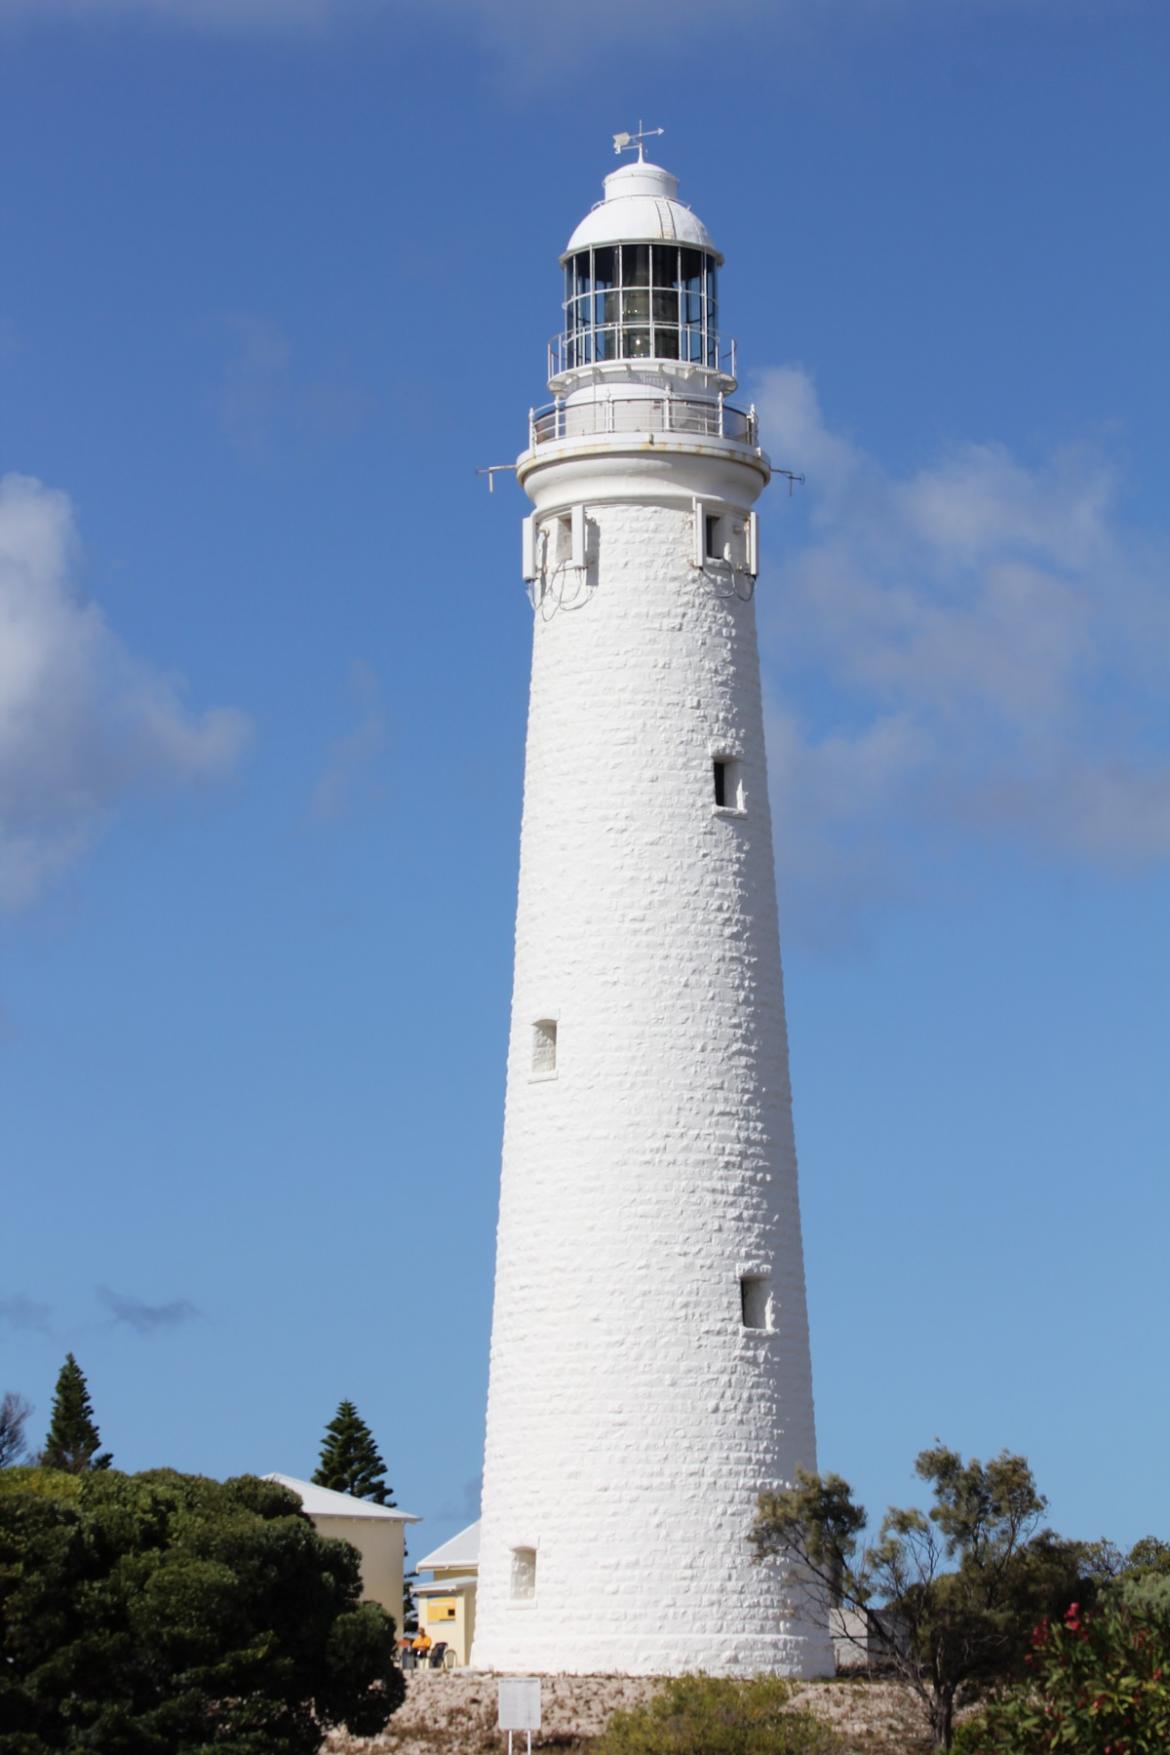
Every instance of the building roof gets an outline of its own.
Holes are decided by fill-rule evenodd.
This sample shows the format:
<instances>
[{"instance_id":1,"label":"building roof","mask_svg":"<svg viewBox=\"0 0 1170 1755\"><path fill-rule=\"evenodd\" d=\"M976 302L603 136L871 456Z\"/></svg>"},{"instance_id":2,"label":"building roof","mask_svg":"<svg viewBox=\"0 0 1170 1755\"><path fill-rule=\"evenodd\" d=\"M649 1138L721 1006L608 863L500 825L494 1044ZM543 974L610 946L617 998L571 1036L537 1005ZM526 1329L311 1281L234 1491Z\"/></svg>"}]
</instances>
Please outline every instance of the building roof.
<instances>
[{"instance_id":1,"label":"building roof","mask_svg":"<svg viewBox=\"0 0 1170 1755\"><path fill-rule=\"evenodd\" d=\"M641 161L623 165L604 179L605 196L578 225L566 246L565 256L593 245L605 245L621 241L674 242L712 252L720 262L722 258L702 221L687 206L677 200L678 179L661 167Z\"/></svg>"},{"instance_id":2,"label":"building roof","mask_svg":"<svg viewBox=\"0 0 1170 1755\"><path fill-rule=\"evenodd\" d=\"M421 1583L412 1581L412 1589L415 1595L432 1596L430 1595L459 1594L466 1589L476 1587L478 1582L477 1574L470 1574L461 1576Z\"/></svg>"},{"instance_id":3,"label":"building roof","mask_svg":"<svg viewBox=\"0 0 1170 1755\"><path fill-rule=\"evenodd\" d=\"M480 1523L478 1519L415 1564L418 1570L452 1567L478 1569L479 1554Z\"/></svg>"},{"instance_id":4,"label":"building roof","mask_svg":"<svg viewBox=\"0 0 1170 1755\"><path fill-rule=\"evenodd\" d=\"M303 1510L311 1517L369 1518L396 1521L402 1523L415 1523L422 1521L419 1517L396 1508L387 1507L276 1472L264 1475L263 1479L275 1482L294 1492L301 1500Z\"/></svg>"}]
</instances>

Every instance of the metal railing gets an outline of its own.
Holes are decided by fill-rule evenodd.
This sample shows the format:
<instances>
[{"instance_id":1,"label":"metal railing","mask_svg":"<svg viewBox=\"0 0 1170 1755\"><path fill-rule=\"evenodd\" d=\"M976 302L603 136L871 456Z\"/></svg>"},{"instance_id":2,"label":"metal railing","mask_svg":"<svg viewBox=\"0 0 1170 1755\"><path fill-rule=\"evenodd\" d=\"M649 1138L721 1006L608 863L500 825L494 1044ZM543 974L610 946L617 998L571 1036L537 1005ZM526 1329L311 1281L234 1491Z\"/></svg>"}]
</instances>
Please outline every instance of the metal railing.
<instances>
[{"instance_id":1,"label":"metal railing","mask_svg":"<svg viewBox=\"0 0 1170 1755\"><path fill-rule=\"evenodd\" d=\"M674 361L717 372L734 379L736 375L736 340L731 338L724 347L719 336L701 326L662 322L637 324L627 321L621 324L599 325L563 332L551 338L548 345L548 375L551 380L568 371L598 364Z\"/></svg>"},{"instance_id":2,"label":"metal railing","mask_svg":"<svg viewBox=\"0 0 1170 1755\"><path fill-rule=\"evenodd\" d=\"M560 440L606 434L665 433L692 434L730 439L753 447L758 445L758 421L754 404L746 410L729 405L720 394L716 399L704 400L668 395L602 399L580 403L566 403L558 398L554 403L529 411L529 448Z\"/></svg>"}]
</instances>

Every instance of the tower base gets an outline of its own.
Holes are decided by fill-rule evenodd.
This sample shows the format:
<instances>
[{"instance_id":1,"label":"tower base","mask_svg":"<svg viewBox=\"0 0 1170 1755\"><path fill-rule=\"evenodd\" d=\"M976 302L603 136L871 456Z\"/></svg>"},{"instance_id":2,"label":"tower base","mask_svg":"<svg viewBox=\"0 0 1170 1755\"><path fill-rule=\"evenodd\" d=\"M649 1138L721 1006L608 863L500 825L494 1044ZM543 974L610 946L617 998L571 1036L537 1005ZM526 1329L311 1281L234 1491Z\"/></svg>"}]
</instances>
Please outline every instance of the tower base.
<instances>
[{"instance_id":1,"label":"tower base","mask_svg":"<svg viewBox=\"0 0 1170 1755\"><path fill-rule=\"evenodd\" d=\"M801 1680L833 1676L834 1656L828 1632L808 1627L770 1636L756 1633L697 1633L686 1630L634 1629L567 1640L563 1631L517 1633L513 1640L496 1640L489 1651L477 1643L472 1655L472 1668L506 1673L657 1676L699 1673L727 1676L779 1675Z\"/></svg>"}]
</instances>

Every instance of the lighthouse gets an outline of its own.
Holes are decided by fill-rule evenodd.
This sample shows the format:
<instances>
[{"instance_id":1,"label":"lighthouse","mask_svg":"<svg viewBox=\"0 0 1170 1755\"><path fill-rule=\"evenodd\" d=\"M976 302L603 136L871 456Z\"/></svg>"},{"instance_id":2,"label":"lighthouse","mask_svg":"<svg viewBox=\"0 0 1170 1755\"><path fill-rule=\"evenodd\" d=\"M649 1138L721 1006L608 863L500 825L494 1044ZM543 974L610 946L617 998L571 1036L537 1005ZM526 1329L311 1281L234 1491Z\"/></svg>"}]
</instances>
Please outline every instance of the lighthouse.
<instances>
[{"instance_id":1,"label":"lighthouse","mask_svg":"<svg viewBox=\"0 0 1170 1755\"><path fill-rule=\"evenodd\" d=\"M754 600L760 558L756 503L772 474L752 409L735 404L735 350L719 329L721 254L666 170L645 160L641 138L614 137L639 154L604 179L604 197L573 231L564 254L563 327L549 347L550 406L533 411L516 475L533 506L523 525L522 561L534 626L486 1440L474 1667L552 1673L829 1673L828 1628L811 1622L782 1564L755 1564L748 1541L758 1495L817 1463Z\"/></svg>"}]
</instances>

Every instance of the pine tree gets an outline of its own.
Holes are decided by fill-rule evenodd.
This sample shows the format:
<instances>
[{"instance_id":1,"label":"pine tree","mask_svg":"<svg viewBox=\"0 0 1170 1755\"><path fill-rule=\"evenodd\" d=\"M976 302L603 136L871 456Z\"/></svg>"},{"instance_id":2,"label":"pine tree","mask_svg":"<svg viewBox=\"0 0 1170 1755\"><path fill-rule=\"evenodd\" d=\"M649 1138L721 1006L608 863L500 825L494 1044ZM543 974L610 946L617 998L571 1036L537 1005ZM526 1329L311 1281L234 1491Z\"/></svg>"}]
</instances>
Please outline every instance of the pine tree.
<instances>
[{"instance_id":1,"label":"pine tree","mask_svg":"<svg viewBox=\"0 0 1170 1755\"><path fill-rule=\"evenodd\" d=\"M318 1466L312 1478L314 1484L384 1505L394 1506L393 1491L385 1481L385 1464L379 1453L372 1434L352 1402L342 1401L333 1420L327 1427Z\"/></svg>"},{"instance_id":2,"label":"pine tree","mask_svg":"<svg viewBox=\"0 0 1170 1755\"><path fill-rule=\"evenodd\" d=\"M99 1455L100 1435L94 1417L85 1377L74 1356L70 1351L58 1377L52 1409L50 1427L40 1459L41 1466L75 1474L109 1467L113 1457L107 1452Z\"/></svg>"}]
</instances>

